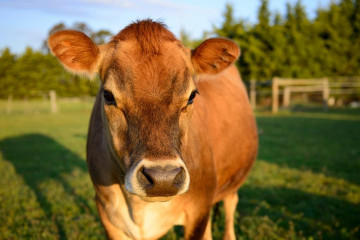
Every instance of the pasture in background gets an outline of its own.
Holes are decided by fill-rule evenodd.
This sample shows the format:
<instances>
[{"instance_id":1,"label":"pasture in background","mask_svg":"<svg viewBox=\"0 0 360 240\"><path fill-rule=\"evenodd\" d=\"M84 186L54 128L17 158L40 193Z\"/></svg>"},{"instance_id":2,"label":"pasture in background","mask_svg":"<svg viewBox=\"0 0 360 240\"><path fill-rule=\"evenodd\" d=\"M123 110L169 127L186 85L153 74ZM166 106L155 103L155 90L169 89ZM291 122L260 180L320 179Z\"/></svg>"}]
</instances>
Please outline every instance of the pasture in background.
<instances>
[{"instance_id":1,"label":"pasture in background","mask_svg":"<svg viewBox=\"0 0 360 240\"><path fill-rule=\"evenodd\" d=\"M258 158L246 182L239 190L239 202L235 219L237 239L360 239L360 180L358 172L360 168L360 109L330 108L324 113L321 107L310 112L297 112L281 111L276 115L261 111L256 113L260 137L260 150ZM27 104L31 111L23 112L23 101L14 101L14 113L6 114L6 100L0 102L0 204L0 239L101 239L105 238L94 204L94 191L89 178L85 158L85 149L88 123L93 99L58 99L59 113L52 114L47 104L43 106L41 100L29 100ZM213 210L213 229L214 239L219 239L224 229L222 204ZM176 227L162 239L182 239L182 229Z\"/></svg>"}]
</instances>

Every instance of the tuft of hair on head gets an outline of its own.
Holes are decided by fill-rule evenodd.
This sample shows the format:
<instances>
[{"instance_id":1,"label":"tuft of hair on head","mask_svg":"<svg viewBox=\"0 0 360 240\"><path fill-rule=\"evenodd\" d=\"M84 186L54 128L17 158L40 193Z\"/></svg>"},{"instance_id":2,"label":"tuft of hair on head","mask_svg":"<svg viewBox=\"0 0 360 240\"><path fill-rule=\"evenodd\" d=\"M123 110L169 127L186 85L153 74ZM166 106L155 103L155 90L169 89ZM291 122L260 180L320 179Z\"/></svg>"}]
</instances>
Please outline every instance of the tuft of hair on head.
<instances>
[{"instance_id":1,"label":"tuft of hair on head","mask_svg":"<svg viewBox=\"0 0 360 240\"><path fill-rule=\"evenodd\" d=\"M171 31L170 33L165 24L159 21L154 21L150 19L143 20L139 20L134 22L126 27L122 30L116 35L112 39L113 41L117 41L136 40L141 48L143 54L158 54L162 45L163 41L178 41Z\"/></svg>"}]
</instances>

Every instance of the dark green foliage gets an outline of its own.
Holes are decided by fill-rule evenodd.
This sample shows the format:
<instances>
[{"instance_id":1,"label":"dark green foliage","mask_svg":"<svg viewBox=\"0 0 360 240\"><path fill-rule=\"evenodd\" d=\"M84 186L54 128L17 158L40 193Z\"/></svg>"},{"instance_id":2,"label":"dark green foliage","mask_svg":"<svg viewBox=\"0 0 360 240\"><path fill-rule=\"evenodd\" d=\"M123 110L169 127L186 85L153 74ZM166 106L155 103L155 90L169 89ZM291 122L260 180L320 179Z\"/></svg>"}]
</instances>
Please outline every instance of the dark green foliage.
<instances>
[{"instance_id":1,"label":"dark green foliage","mask_svg":"<svg viewBox=\"0 0 360 240\"><path fill-rule=\"evenodd\" d=\"M214 27L214 32L220 36L231 38L239 44L242 50L242 56L239 62L239 67L244 79L268 80L275 76L298 78L310 78L340 76L358 76L360 72L360 0L344 0L331 2L327 8L318 9L316 18L310 20L306 14L305 8L299 0L293 5L287 3L287 11L284 18L277 13L271 13L268 8L268 0L262 0L258 13L257 24L246 24L242 19L236 20L233 13L232 5L226 5L223 23L218 27Z\"/></svg>"},{"instance_id":2,"label":"dark green foliage","mask_svg":"<svg viewBox=\"0 0 360 240\"><path fill-rule=\"evenodd\" d=\"M50 54L47 44L47 39L45 39L42 47L42 51L36 51L28 47L25 52L18 56L11 53L10 49L5 49L0 52L0 98L5 98L12 93L14 98L36 98L46 96L50 90L55 90L60 97L67 97L95 95L99 86L99 79L91 80L84 77L74 75L67 72L55 57ZM49 30L49 35L60 30L71 29L84 32L97 44L104 44L113 34L106 30L94 31L84 23L75 23L72 27L68 27L63 23L58 23Z\"/></svg>"},{"instance_id":3,"label":"dark green foliage","mask_svg":"<svg viewBox=\"0 0 360 240\"><path fill-rule=\"evenodd\" d=\"M32 50L31 48L27 48L23 54L17 57L15 55L11 54L9 49L3 50L0 56L0 98L6 98L10 93L16 98L21 98L25 97L30 98L38 98L46 95L51 90L55 90L59 96L82 96L95 95L97 91L99 84L98 80L92 80L74 75L67 72L55 57L49 54L44 54L41 52Z\"/></svg>"},{"instance_id":4,"label":"dark green foliage","mask_svg":"<svg viewBox=\"0 0 360 240\"><path fill-rule=\"evenodd\" d=\"M1 98L3 94L10 94L14 91L14 87L12 83L11 72L12 72L16 62L16 56L10 52L10 49L6 48L1 52L0 59L0 96Z\"/></svg>"}]
</instances>

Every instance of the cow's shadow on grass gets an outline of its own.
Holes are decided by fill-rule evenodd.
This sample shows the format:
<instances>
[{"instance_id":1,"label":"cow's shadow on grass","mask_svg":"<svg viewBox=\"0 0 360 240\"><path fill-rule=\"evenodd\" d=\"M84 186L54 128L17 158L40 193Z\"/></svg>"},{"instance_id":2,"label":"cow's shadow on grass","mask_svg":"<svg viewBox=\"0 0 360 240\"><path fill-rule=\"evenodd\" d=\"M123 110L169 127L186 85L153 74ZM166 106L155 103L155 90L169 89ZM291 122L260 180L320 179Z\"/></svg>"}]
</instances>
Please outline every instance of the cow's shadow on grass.
<instances>
[{"instance_id":1,"label":"cow's shadow on grass","mask_svg":"<svg viewBox=\"0 0 360 240\"><path fill-rule=\"evenodd\" d=\"M81 213L86 213L98 218L94 209L89 206L89 201L93 201L93 198L87 199L83 196L76 193L74 187L63 177L67 174L71 174L75 170L81 173L87 174L87 169L86 162L78 156L51 138L47 136L39 134L30 134L9 138L0 141L0 149L4 158L13 164L17 173L22 176L25 182L31 189L35 193L37 200L44 211L47 219L52 219L56 224L59 239L66 239L66 234L61 217L53 212L52 200L46 194L42 186L50 181L54 181L61 185L64 190L65 194L70 195L73 200L79 208Z\"/></svg>"}]
</instances>

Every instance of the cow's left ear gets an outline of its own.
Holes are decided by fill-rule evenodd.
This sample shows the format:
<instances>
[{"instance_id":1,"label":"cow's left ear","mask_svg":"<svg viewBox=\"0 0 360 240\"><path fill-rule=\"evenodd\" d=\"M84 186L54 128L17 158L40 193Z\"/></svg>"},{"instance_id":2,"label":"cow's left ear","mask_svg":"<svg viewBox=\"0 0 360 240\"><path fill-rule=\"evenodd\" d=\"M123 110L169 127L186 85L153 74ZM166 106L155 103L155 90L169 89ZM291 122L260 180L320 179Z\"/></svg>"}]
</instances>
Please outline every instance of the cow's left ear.
<instances>
[{"instance_id":1,"label":"cow's left ear","mask_svg":"<svg viewBox=\"0 0 360 240\"><path fill-rule=\"evenodd\" d=\"M191 53L191 57L194 68L197 74L216 74L222 71L228 67L236 61L240 55L240 50L237 44L230 40L222 38L213 38L205 41L195 49Z\"/></svg>"}]
</instances>

